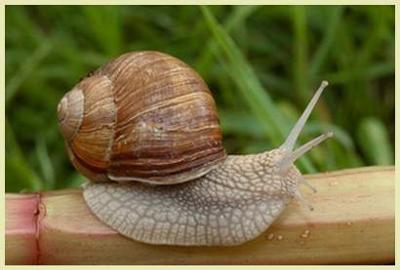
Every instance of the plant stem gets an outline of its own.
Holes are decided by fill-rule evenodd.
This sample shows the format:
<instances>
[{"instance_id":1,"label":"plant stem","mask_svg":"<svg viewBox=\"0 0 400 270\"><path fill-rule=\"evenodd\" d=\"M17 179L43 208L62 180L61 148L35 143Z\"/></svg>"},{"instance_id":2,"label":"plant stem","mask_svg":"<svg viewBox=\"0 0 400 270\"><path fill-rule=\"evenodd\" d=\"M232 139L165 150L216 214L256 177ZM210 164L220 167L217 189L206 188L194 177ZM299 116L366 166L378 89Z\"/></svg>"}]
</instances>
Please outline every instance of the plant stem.
<instances>
[{"instance_id":1,"label":"plant stem","mask_svg":"<svg viewBox=\"0 0 400 270\"><path fill-rule=\"evenodd\" d=\"M278 220L259 237L243 245L231 247L188 247L148 245L125 238L102 223L92 215L83 200L80 190L76 189L30 194L6 194L6 264L234 264L394 264L395 232L394 219L394 166L387 167L368 167L304 176L319 192L313 193L303 185L300 189L305 199L313 205L315 211L310 211L305 207L294 201L288 206Z\"/></svg>"}]
</instances>

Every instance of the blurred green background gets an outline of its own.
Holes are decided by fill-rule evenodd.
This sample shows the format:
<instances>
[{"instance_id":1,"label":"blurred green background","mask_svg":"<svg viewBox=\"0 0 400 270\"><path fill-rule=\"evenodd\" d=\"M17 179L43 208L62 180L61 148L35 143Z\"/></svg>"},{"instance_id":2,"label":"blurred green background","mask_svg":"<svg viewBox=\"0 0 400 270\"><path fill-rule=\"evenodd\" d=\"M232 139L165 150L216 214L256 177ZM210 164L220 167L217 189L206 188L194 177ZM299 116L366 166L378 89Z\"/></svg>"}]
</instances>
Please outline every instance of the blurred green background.
<instances>
[{"instance_id":1,"label":"blurred green background","mask_svg":"<svg viewBox=\"0 0 400 270\"><path fill-rule=\"evenodd\" d=\"M216 99L224 135L224 144L228 153L254 153L279 146L323 79L329 80L330 85L317 106L300 138L301 144L329 129L335 131L335 137L312 151L296 163L303 173L309 173L361 166L394 164L394 66L395 53L394 30L394 6L111 6L6 6L6 192L14 192L55 189L78 186L84 180L72 167L65 152L63 139L58 130L56 115L56 106L61 97L77 83L81 77L110 59L128 51L141 50L159 50L176 56L195 68L207 82Z\"/></svg>"}]
</instances>

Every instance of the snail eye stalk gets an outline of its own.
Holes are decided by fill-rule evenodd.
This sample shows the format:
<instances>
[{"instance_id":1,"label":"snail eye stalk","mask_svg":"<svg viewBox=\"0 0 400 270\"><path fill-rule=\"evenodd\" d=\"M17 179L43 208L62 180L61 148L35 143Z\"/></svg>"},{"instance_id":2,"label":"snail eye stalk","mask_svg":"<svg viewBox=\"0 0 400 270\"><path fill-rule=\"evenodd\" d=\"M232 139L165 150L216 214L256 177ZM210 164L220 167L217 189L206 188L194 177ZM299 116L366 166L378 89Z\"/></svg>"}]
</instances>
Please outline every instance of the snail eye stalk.
<instances>
[{"instance_id":1,"label":"snail eye stalk","mask_svg":"<svg viewBox=\"0 0 400 270\"><path fill-rule=\"evenodd\" d=\"M318 89L314 95L301 116L293 128L285 141L280 147L280 148L290 152L292 151L299 135L303 128L316 103L321 95L324 89L328 86L328 82L326 81L322 81L322 82Z\"/></svg>"},{"instance_id":2,"label":"snail eye stalk","mask_svg":"<svg viewBox=\"0 0 400 270\"><path fill-rule=\"evenodd\" d=\"M329 131L313 139L295 150L293 150L298 137L303 129L305 124L323 91L328 85L328 81L323 81L309 103L301 116L291 131L284 143L279 148L284 151L284 155L277 165L280 172L283 174L289 169L296 160L316 146L320 144L328 138L333 136L333 132ZM313 208L312 205L305 200L302 196L297 187L293 192L293 196L304 205L306 205L312 212ZM301 177L298 179L298 183L306 185L309 188L315 193L317 191L305 178Z\"/></svg>"},{"instance_id":3,"label":"snail eye stalk","mask_svg":"<svg viewBox=\"0 0 400 270\"><path fill-rule=\"evenodd\" d=\"M333 131L329 131L315 138L291 152L288 152L284 157L279 163L280 171L282 172L287 170L293 163L295 161L307 152L327 139L333 136Z\"/></svg>"},{"instance_id":4,"label":"snail eye stalk","mask_svg":"<svg viewBox=\"0 0 400 270\"><path fill-rule=\"evenodd\" d=\"M310 141L297 149L293 151L296 142L298 137L303 129L305 124L323 91L328 85L328 82L324 80L321 84L309 103L301 116L293 128L285 141L278 149L284 150L285 154L281 161L280 161L278 165L281 172L285 171L290 167L292 163L308 151L322 142L333 135L333 132L328 132Z\"/></svg>"}]
</instances>

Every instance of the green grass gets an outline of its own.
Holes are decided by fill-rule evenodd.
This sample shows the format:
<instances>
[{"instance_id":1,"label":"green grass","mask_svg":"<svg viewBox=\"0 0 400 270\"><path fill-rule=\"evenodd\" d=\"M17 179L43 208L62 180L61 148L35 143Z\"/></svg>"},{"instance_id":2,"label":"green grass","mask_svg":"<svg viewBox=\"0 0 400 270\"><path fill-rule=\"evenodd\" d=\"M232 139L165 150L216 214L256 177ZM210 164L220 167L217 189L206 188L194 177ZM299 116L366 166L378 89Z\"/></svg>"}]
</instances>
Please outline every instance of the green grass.
<instances>
[{"instance_id":1,"label":"green grass","mask_svg":"<svg viewBox=\"0 0 400 270\"><path fill-rule=\"evenodd\" d=\"M228 153L254 153L279 146L305 107L319 83L324 79L329 80L330 85L315 109L300 139L301 144L329 129L334 130L336 136L299 160L296 164L303 173L332 170L360 166L394 164L394 6L388 6L131 6L127 7L117 6L6 6L6 191L11 192L54 189L77 186L85 180L71 166L66 154L63 140L58 130L56 118L56 106L63 94L72 88L82 76L122 53L135 50L159 50L176 56L195 68L207 82L216 99L224 134L224 145Z\"/></svg>"}]
</instances>

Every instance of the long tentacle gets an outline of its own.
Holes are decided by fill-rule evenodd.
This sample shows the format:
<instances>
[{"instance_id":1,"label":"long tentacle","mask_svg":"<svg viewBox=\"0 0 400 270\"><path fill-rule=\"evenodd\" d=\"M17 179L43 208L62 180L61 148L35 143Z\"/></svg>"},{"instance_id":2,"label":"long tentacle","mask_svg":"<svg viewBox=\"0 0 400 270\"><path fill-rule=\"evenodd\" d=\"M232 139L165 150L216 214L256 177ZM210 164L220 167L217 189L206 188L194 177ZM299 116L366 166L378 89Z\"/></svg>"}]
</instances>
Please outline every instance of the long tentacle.
<instances>
[{"instance_id":1,"label":"long tentacle","mask_svg":"<svg viewBox=\"0 0 400 270\"><path fill-rule=\"evenodd\" d=\"M321 143L328 138L333 136L333 132L329 130L329 132L323 134L313 139L292 152L287 153L283 159L280 162L278 166L280 167L280 171L284 171L288 168L289 168L292 163L307 152L313 148Z\"/></svg>"},{"instance_id":2,"label":"long tentacle","mask_svg":"<svg viewBox=\"0 0 400 270\"><path fill-rule=\"evenodd\" d=\"M284 174L297 159L313 148L321 143L325 140L334 134L330 131L325 133L313 139L295 150L293 150L296 143L298 137L317 102L323 91L328 85L328 81L323 81L309 103L301 116L291 131L284 143L279 148L284 151L284 155L277 165L281 173ZM297 187L293 192L293 196L304 205L308 207L311 211L314 209L312 205L304 199ZM306 185L309 188L315 193L317 191L304 177L300 176L297 183Z\"/></svg>"},{"instance_id":3,"label":"long tentacle","mask_svg":"<svg viewBox=\"0 0 400 270\"><path fill-rule=\"evenodd\" d=\"M285 141L281 146L280 148L290 152L292 151L299 135L315 105L323 91L328 85L328 81L322 81L322 82L318 89L309 103L301 116L293 128Z\"/></svg>"}]
</instances>

